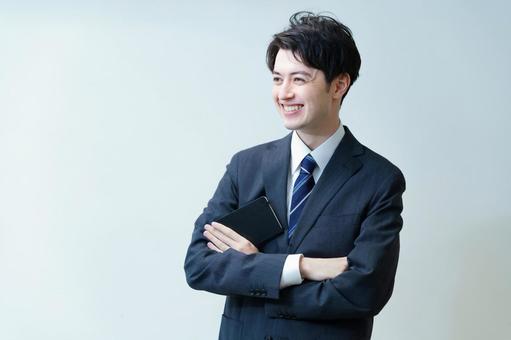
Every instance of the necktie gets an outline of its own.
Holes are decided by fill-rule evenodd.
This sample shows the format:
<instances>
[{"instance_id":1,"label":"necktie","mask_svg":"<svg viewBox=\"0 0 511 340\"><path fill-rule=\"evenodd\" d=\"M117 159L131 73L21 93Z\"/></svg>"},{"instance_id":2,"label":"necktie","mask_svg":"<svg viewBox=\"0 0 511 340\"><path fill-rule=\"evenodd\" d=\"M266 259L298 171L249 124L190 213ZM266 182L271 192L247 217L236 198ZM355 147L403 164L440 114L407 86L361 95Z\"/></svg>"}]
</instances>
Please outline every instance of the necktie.
<instances>
[{"instance_id":1,"label":"necktie","mask_svg":"<svg viewBox=\"0 0 511 340\"><path fill-rule=\"evenodd\" d=\"M301 162L299 175L294 184L291 203L289 220L288 239L290 239L297 226L297 223L304 206L315 184L313 176L313 171L317 164L311 155L309 153Z\"/></svg>"}]
</instances>

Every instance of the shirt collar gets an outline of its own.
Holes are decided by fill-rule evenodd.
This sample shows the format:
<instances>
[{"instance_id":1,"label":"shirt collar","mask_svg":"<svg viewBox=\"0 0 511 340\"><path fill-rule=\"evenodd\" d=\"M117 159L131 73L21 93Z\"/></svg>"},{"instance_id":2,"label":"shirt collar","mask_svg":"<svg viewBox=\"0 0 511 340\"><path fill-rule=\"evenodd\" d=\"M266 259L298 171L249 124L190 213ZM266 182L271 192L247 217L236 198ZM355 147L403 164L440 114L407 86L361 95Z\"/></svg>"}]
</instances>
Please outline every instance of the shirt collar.
<instances>
[{"instance_id":1,"label":"shirt collar","mask_svg":"<svg viewBox=\"0 0 511 340\"><path fill-rule=\"evenodd\" d=\"M345 133L342 123L340 123L338 129L325 141L315 149L311 151L309 147L301 140L296 131L293 130L291 142L291 173L294 173L299 167L301 162L306 155L310 153L316 162L321 172L323 171L343 137Z\"/></svg>"}]
</instances>

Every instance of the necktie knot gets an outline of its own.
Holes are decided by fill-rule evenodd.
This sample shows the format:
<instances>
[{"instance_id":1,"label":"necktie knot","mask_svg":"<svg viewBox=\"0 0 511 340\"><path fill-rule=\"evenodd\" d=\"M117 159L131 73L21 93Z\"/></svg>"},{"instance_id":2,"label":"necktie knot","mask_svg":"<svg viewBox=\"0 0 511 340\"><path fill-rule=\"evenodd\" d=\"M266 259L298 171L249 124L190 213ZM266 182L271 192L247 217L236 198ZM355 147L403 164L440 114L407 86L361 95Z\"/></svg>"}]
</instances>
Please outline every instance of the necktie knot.
<instances>
[{"instance_id":1,"label":"necktie knot","mask_svg":"<svg viewBox=\"0 0 511 340\"><path fill-rule=\"evenodd\" d=\"M314 159L311 155L312 154L307 154L302 161L300 167L301 167L300 172L304 172L311 175L314 169L317 165Z\"/></svg>"}]
</instances>

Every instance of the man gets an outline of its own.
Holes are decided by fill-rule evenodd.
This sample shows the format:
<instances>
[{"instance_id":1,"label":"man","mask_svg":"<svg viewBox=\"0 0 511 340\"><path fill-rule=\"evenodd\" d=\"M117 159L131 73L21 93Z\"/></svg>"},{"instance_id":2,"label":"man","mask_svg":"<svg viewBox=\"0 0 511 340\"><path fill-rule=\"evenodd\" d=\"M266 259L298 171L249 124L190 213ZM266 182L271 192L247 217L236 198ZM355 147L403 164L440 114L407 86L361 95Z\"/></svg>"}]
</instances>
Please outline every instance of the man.
<instances>
[{"instance_id":1,"label":"man","mask_svg":"<svg viewBox=\"0 0 511 340\"><path fill-rule=\"evenodd\" d=\"M289 29L275 35L267 50L267 64L273 75L273 99L286 127L294 132L281 139L242 151L234 155L213 197L197 220L185 261L186 279L191 288L227 295L219 339L370 339L374 317L383 307L391 296L399 253L399 232L402 226L402 195L405 189L404 177L397 167L358 142L347 127L341 125L339 113L343 99L358 76L360 57L349 28L330 17L300 11L291 17ZM267 196L286 232L256 248L252 243L229 228L213 221L261 196Z\"/></svg>"}]
</instances>

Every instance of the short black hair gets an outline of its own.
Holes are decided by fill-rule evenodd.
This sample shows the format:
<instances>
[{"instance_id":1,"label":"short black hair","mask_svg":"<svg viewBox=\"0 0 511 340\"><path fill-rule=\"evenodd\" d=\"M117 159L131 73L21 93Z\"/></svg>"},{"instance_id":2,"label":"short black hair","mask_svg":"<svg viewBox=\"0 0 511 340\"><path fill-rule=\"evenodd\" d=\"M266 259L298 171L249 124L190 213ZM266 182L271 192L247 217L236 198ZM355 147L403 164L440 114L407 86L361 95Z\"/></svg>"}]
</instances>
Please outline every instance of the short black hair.
<instances>
[{"instance_id":1,"label":"short black hair","mask_svg":"<svg viewBox=\"0 0 511 340\"><path fill-rule=\"evenodd\" d=\"M292 15L289 20L291 26L282 32L275 34L267 49L266 62L269 69L273 72L276 57L279 49L290 50L296 58L306 65L324 72L327 84L331 83L333 79L343 73L347 73L351 80L350 87L358 77L361 63L361 59L350 29L339 21L329 16L317 14L306 11L301 11Z\"/></svg>"}]
</instances>

